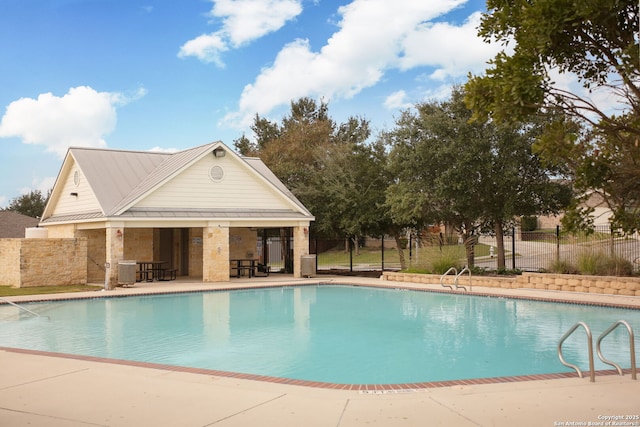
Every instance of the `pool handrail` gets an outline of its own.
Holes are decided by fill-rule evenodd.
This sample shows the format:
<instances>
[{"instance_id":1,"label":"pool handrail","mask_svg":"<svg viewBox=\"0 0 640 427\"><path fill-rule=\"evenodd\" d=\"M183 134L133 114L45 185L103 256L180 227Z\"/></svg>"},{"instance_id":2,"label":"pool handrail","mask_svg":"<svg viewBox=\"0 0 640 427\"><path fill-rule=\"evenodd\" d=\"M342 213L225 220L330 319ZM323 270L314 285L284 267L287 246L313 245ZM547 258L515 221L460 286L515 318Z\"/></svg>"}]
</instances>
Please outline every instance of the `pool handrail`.
<instances>
[{"instance_id":1,"label":"pool handrail","mask_svg":"<svg viewBox=\"0 0 640 427\"><path fill-rule=\"evenodd\" d=\"M469 290L472 290L471 277L471 270L467 267L469 266L465 266L456 276L454 282L456 289L461 288L462 288L466 291L467 291L466 287L462 285L458 285L458 280L461 275L466 272L468 273L469 279Z\"/></svg>"},{"instance_id":2,"label":"pool handrail","mask_svg":"<svg viewBox=\"0 0 640 427\"><path fill-rule=\"evenodd\" d=\"M601 342L608 334L621 325L625 326L629 334L631 367L631 375L633 380L637 380L636 371L636 363L634 341L634 334L631 326L626 320L619 320L614 323L597 338L596 347L597 354L601 361L614 367L615 367L620 376L624 374L620 366L616 363L605 358L600 350Z\"/></svg>"},{"instance_id":3,"label":"pool handrail","mask_svg":"<svg viewBox=\"0 0 640 427\"><path fill-rule=\"evenodd\" d=\"M447 287L453 290L453 288L451 285L445 284L444 283L444 279L452 270L457 278L458 273L456 268L454 267L450 267L445 273L441 275L440 279L440 283L442 287ZM454 280L454 285L456 282L454 278Z\"/></svg>"},{"instance_id":4,"label":"pool handrail","mask_svg":"<svg viewBox=\"0 0 640 427\"><path fill-rule=\"evenodd\" d=\"M593 349L592 334L590 329L588 325L584 322L580 321L575 324L563 335L558 344L557 351L560 362L564 365L573 369L577 372L579 377L582 378L582 373L579 367L575 365L568 363L564 358L562 354L562 344L578 327L582 326L585 330L587 336L588 344L589 366L590 378L590 382L595 382L595 375L593 353Z\"/></svg>"},{"instance_id":5,"label":"pool handrail","mask_svg":"<svg viewBox=\"0 0 640 427\"><path fill-rule=\"evenodd\" d=\"M11 305L27 312L37 317L41 317L40 315L26 308L7 299L3 297L0 297L0 300L5 302Z\"/></svg>"}]
</instances>

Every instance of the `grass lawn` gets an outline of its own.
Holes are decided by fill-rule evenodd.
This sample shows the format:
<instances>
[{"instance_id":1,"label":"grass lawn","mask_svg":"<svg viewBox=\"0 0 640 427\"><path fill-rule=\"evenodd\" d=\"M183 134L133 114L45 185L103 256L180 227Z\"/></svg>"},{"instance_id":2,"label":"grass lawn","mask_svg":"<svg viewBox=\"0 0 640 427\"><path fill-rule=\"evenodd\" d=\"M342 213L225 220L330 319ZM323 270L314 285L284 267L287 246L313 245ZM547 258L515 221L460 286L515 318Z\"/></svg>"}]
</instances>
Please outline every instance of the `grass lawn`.
<instances>
[{"instance_id":1,"label":"grass lawn","mask_svg":"<svg viewBox=\"0 0 640 427\"><path fill-rule=\"evenodd\" d=\"M0 286L0 297L14 296L47 294L64 293L75 292L96 291L104 288L102 286L84 285L69 285L67 286L45 286L21 288L15 288L8 286Z\"/></svg>"},{"instance_id":2,"label":"grass lawn","mask_svg":"<svg viewBox=\"0 0 640 427\"><path fill-rule=\"evenodd\" d=\"M466 257L465 249L463 245L440 246L426 246L418 249L418 254L413 249L413 257L417 257L421 260L430 260L440 257L443 251L454 254L454 256L464 261ZM318 267L324 267L334 265L348 266L350 261L349 253L340 248L319 253L318 258ZM373 265L381 263L381 248L362 248L357 256L354 249L353 256L353 264L371 264ZM399 264L399 258L398 251L394 248L385 247L384 256L385 264ZM489 256L489 246L482 244L475 245L475 256ZM407 263L409 260L409 250L405 248L404 252Z\"/></svg>"}]
</instances>

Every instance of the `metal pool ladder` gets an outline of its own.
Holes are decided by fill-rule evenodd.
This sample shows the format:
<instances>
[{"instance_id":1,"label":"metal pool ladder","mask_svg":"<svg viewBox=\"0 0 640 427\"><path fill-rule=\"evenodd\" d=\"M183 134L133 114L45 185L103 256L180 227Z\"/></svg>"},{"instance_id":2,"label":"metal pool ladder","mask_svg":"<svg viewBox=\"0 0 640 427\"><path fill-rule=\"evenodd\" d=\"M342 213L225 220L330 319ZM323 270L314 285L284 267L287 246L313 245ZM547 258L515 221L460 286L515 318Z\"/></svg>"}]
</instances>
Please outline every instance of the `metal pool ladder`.
<instances>
[{"instance_id":1,"label":"metal pool ladder","mask_svg":"<svg viewBox=\"0 0 640 427\"><path fill-rule=\"evenodd\" d=\"M597 341L596 348L598 356L601 361L614 367L615 367L619 374L619 375L623 375L621 367L617 364L611 361L606 359L602 354L600 347L602 339L616 328L621 325L625 326L627 330L629 335L630 349L631 369L631 373L632 379L637 380L636 369L634 339L634 335L633 330L629 323L624 320L618 320L611 325L608 329L601 334Z\"/></svg>"},{"instance_id":2,"label":"metal pool ladder","mask_svg":"<svg viewBox=\"0 0 640 427\"><path fill-rule=\"evenodd\" d=\"M0 300L5 302L11 305L29 313L35 316L36 317L41 317L40 315L26 308L11 301L6 299L7 298L0 297Z\"/></svg>"},{"instance_id":3,"label":"metal pool ladder","mask_svg":"<svg viewBox=\"0 0 640 427\"><path fill-rule=\"evenodd\" d=\"M453 290L452 286L444 283L444 278L452 272L455 274L454 283L455 289L462 288L467 291L466 287L458 284L458 280L461 275L467 272L469 277L469 290L472 290L471 279L471 270L466 266L458 273L456 268L454 267L449 268L440 278L440 283L442 287L447 287Z\"/></svg>"},{"instance_id":4,"label":"metal pool ladder","mask_svg":"<svg viewBox=\"0 0 640 427\"><path fill-rule=\"evenodd\" d=\"M562 364L575 370L582 379L582 373L578 366L568 363L564 358L562 352L562 345L567 338L581 326L584 328L587 338L589 362L590 382L595 382L595 375L593 353L593 343L591 330L585 322L577 322L563 335L558 344L557 350L559 359ZM620 325L624 325L628 329L630 340L630 352L632 379L636 380L636 366L634 342L634 333L629 323L623 320L615 322L605 331L598 337L596 347L598 356L602 362L614 366L620 375L623 375L621 367L615 363L604 358L600 349L601 340Z\"/></svg>"}]
</instances>

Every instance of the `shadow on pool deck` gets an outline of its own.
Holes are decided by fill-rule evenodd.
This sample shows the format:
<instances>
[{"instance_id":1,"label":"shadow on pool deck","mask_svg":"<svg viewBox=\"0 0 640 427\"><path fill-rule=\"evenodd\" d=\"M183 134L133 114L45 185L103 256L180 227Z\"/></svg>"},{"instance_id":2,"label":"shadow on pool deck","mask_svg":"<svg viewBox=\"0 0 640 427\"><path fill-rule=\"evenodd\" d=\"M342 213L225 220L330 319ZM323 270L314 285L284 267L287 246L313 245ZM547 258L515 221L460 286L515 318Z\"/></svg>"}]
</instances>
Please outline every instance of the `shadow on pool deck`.
<instances>
[{"instance_id":1,"label":"shadow on pool deck","mask_svg":"<svg viewBox=\"0 0 640 427\"><path fill-rule=\"evenodd\" d=\"M302 426L357 426L374 424L386 426L442 425L461 426L550 426L571 423L607 422L609 416L629 416L618 421L640 424L640 404L640 381L631 380L630 375L598 375L594 384L587 378L568 378L507 382L492 384L465 384L416 390L364 391L325 389L137 366L0 350L0 425L85 426ZM181 281L144 283L128 288L79 294L47 295L43 299L71 298L221 289L271 285L328 282L441 290L441 286L386 282L380 280L346 277L320 277L309 279L295 279L290 276L271 276L212 284L195 281ZM474 287L474 293L580 301L640 307L640 298L528 290L508 290ZM11 297L16 302L37 299L33 297Z\"/></svg>"}]
</instances>

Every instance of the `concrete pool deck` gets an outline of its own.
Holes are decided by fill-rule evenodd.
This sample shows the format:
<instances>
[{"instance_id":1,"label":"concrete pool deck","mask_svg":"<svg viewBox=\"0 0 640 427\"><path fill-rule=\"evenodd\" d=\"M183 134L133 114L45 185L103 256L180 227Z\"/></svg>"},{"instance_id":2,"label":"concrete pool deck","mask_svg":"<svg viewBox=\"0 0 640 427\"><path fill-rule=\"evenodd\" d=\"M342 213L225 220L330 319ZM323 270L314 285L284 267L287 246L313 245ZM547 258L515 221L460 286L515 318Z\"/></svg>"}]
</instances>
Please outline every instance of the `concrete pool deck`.
<instances>
[{"instance_id":1,"label":"concrete pool deck","mask_svg":"<svg viewBox=\"0 0 640 427\"><path fill-rule=\"evenodd\" d=\"M284 384L121 364L29 353L5 349L0 351L0 425L17 426L329 426L343 427L371 425L392 426L440 425L459 426L513 426L599 425L640 425L640 400L640 380L632 380L630 375L597 375L594 383L579 377L482 384L471 382L442 387L413 390L340 390ZM108 296L237 288L282 284L338 283L442 290L441 286L399 283L364 278L325 276L309 279L294 279L289 276L273 275L269 277L210 284L194 281L153 282L99 293ZM575 301L640 307L640 297L629 297L520 289L514 290L475 287L471 293ZM46 300L97 296L95 291L89 293L42 295ZM7 298L15 302L40 299L30 296ZM615 421L611 416L623 416Z\"/></svg>"}]
</instances>

